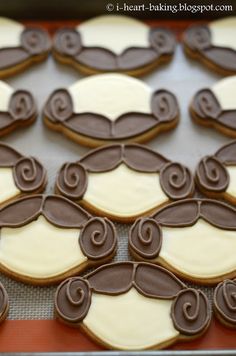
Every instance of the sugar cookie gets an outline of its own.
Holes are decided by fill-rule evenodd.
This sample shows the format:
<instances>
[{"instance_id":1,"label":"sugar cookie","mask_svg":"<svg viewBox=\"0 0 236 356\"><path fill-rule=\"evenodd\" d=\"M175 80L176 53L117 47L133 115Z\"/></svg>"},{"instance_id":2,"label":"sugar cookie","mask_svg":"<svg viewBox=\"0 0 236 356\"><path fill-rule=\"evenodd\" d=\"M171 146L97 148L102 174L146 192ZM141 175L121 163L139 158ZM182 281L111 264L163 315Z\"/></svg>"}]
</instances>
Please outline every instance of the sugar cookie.
<instances>
[{"instance_id":1,"label":"sugar cookie","mask_svg":"<svg viewBox=\"0 0 236 356\"><path fill-rule=\"evenodd\" d=\"M83 157L78 162L70 163L65 163L61 168L58 174L55 187L55 192L63 195L81 204L89 210L101 215L110 217L115 220L126 222L133 221L136 217L146 215L150 212L171 201L186 198L193 195L194 191L194 184L192 175L188 168L179 163L172 162L156 152L144 146L136 144L128 144L126 145L114 144L97 149L90 152Z\"/></svg>"},{"instance_id":2,"label":"sugar cookie","mask_svg":"<svg viewBox=\"0 0 236 356\"><path fill-rule=\"evenodd\" d=\"M55 58L59 61L66 64L70 64L87 74L91 74L101 72L122 72L133 75L141 75L151 70L160 64L168 61L172 58L175 48L175 40L173 35L170 31L160 28L151 28L147 25L139 20L121 15L107 15L94 18L84 22L74 28L66 28L58 30L54 38L53 53Z\"/></svg>"},{"instance_id":3,"label":"sugar cookie","mask_svg":"<svg viewBox=\"0 0 236 356\"><path fill-rule=\"evenodd\" d=\"M110 349L131 350L160 349L168 346L179 340L188 340L205 332L210 322L210 312L209 303L204 293L198 290L188 288L170 272L163 268L147 263L122 262L105 265L82 278L78 277L67 279L58 287L55 297L55 314L58 319L67 324L74 327L81 327L93 339Z\"/></svg>"}]
</instances>

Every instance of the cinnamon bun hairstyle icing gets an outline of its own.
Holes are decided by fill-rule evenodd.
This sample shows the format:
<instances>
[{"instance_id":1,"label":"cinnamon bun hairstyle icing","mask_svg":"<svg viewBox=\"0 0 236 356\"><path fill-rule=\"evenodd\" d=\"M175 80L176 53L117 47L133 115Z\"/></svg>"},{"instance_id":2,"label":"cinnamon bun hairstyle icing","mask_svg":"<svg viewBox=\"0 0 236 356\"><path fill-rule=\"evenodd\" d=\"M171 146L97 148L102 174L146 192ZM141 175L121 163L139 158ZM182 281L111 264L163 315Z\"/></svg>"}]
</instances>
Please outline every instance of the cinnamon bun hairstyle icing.
<instances>
[{"instance_id":1,"label":"cinnamon bun hairstyle icing","mask_svg":"<svg viewBox=\"0 0 236 356\"><path fill-rule=\"evenodd\" d=\"M235 39L236 29L236 17L233 16L213 21L205 25L195 25L188 28L183 35L183 43L186 54L210 68L218 73L225 75L236 74L236 43Z\"/></svg>"},{"instance_id":2,"label":"cinnamon bun hairstyle icing","mask_svg":"<svg viewBox=\"0 0 236 356\"><path fill-rule=\"evenodd\" d=\"M231 203L236 204L236 189L235 191L236 178L235 174L236 166L236 141L233 141L221 147L214 155L210 156L206 156L202 158L198 164L197 168L195 173L196 183L201 192L210 197L218 198L222 198Z\"/></svg>"},{"instance_id":3,"label":"cinnamon bun hairstyle icing","mask_svg":"<svg viewBox=\"0 0 236 356\"><path fill-rule=\"evenodd\" d=\"M77 162L65 163L58 172L55 189L56 192L83 205L88 209L104 216L108 216L114 220L123 221L133 221L137 217L145 215L150 211L156 209L162 205L174 200L186 198L192 195L194 191L194 184L192 175L188 168L179 163L172 162L156 152L144 146L133 144L127 144L125 145L117 144L104 147L91 151L83 157Z\"/></svg>"},{"instance_id":4,"label":"cinnamon bun hairstyle icing","mask_svg":"<svg viewBox=\"0 0 236 356\"><path fill-rule=\"evenodd\" d=\"M18 22L6 18L0 17L0 32L3 34L0 38L0 77L2 78L19 72L36 62L42 61L46 59L50 50L51 45L48 33L44 29L32 27L26 27Z\"/></svg>"},{"instance_id":5,"label":"cinnamon bun hairstyle icing","mask_svg":"<svg viewBox=\"0 0 236 356\"><path fill-rule=\"evenodd\" d=\"M169 91L162 89L153 92L149 86L137 79L132 78L122 74L114 73L110 74L103 74L89 77L76 82L67 88L57 89L50 95L45 105L43 112L45 124L51 129L60 132L69 138L81 144L88 146L95 147L114 142L144 142L149 140L162 132L173 128L178 124L179 116L179 107L176 97Z\"/></svg>"},{"instance_id":6,"label":"cinnamon bun hairstyle icing","mask_svg":"<svg viewBox=\"0 0 236 356\"><path fill-rule=\"evenodd\" d=\"M47 176L46 171L42 164L34 157L28 157L24 156L13 148L9 146L4 143L0 142L0 177L1 181L0 194L0 205L5 204L9 201L24 194L29 194L33 193L42 192L46 186L47 180Z\"/></svg>"},{"instance_id":7,"label":"cinnamon bun hairstyle icing","mask_svg":"<svg viewBox=\"0 0 236 356\"><path fill-rule=\"evenodd\" d=\"M218 320L226 326L233 328L236 328L236 284L235 279L231 280L227 279L222 282L218 284L214 292L213 303L213 307L215 316L219 319Z\"/></svg>"},{"instance_id":8,"label":"cinnamon bun hairstyle icing","mask_svg":"<svg viewBox=\"0 0 236 356\"><path fill-rule=\"evenodd\" d=\"M168 346L179 340L198 336L205 332L210 322L211 316L209 302L204 293L198 290L189 288L170 272L163 268L149 263L119 262L103 266L83 277L76 277L65 280L57 289L54 302L55 310L55 316L61 321L73 327L80 327L90 336L103 345L113 349L128 350L132 349L139 350L160 348ZM109 317L111 312L113 317Z\"/></svg>"},{"instance_id":9,"label":"cinnamon bun hairstyle icing","mask_svg":"<svg viewBox=\"0 0 236 356\"><path fill-rule=\"evenodd\" d=\"M119 15L105 15L88 20L73 28L63 28L58 30L54 36L53 45L53 53L56 60L63 63L72 65L77 69L88 74L107 72L118 72L127 73L133 75L141 75L163 63L167 62L173 57L176 41L171 31L161 28L150 28L145 24L138 20L133 18ZM128 30L129 36L126 35Z\"/></svg>"},{"instance_id":10,"label":"cinnamon bun hairstyle icing","mask_svg":"<svg viewBox=\"0 0 236 356\"><path fill-rule=\"evenodd\" d=\"M35 100L30 92L21 89L15 90L6 83L0 80L0 94L1 98L0 109L0 137L8 134L13 131L22 127L25 127L31 124L36 120L37 114L37 110Z\"/></svg>"},{"instance_id":11,"label":"cinnamon bun hairstyle icing","mask_svg":"<svg viewBox=\"0 0 236 356\"><path fill-rule=\"evenodd\" d=\"M14 201L0 209L0 223L1 235L0 258L0 271L13 278L30 284L43 285L56 283L66 278L74 275L88 267L96 266L109 260L114 256L117 245L117 237L114 225L108 219L93 217L80 207L65 198L54 195L32 195Z\"/></svg>"},{"instance_id":12,"label":"cinnamon bun hairstyle icing","mask_svg":"<svg viewBox=\"0 0 236 356\"><path fill-rule=\"evenodd\" d=\"M236 89L236 76L232 76L225 79L225 78L214 84L212 87L199 90L194 96L190 105L190 112L192 117L195 122L199 124L204 126L211 127L228 136L236 138L236 106L234 98L234 93Z\"/></svg>"},{"instance_id":13,"label":"cinnamon bun hairstyle icing","mask_svg":"<svg viewBox=\"0 0 236 356\"><path fill-rule=\"evenodd\" d=\"M149 217L137 219L131 228L129 234L129 249L133 257L138 260L144 260L164 266L186 280L208 285L217 283L227 278L236 277L236 260L234 254L234 250L236 247L236 210L227 204L215 200L205 199L185 199L168 205L160 209Z\"/></svg>"}]
</instances>

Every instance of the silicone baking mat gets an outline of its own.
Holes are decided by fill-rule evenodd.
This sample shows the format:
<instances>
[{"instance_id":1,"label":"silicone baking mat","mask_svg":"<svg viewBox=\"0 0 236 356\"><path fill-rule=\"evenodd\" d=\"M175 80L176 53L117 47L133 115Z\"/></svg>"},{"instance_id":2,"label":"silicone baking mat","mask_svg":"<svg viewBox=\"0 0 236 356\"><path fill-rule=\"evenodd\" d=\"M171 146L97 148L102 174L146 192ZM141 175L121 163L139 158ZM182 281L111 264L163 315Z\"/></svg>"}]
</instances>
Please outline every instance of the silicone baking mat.
<instances>
[{"instance_id":1,"label":"silicone baking mat","mask_svg":"<svg viewBox=\"0 0 236 356\"><path fill-rule=\"evenodd\" d=\"M181 110L180 123L176 129L163 134L149 142L148 146L156 150L171 160L178 161L186 165L193 171L201 157L207 154L212 154L221 146L231 140L213 130L197 126L190 119L188 108L191 99L195 92L201 88L209 86L222 77L209 71L199 64L186 58L179 44L172 62L141 78L154 89L165 88L171 91L177 96ZM56 287L35 287L16 282L0 274L1 280L8 292L10 299L10 311L8 319L1 327L0 336L0 351L70 351L99 350L100 348L77 330L71 329L53 320L53 298ZM48 180L47 193L52 193L57 171L64 162L76 160L90 150L71 141L60 134L49 130L42 123L41 113L36 123L30 127L10 134L1 140L24 153L38 157L45 166L48 172ZM46 62L33 66L22 73L7 79L8 83L16 89L23 88L31 91L36 98L39 111L40 113L48 96L54 89L65 87L84 77L72 68L57 63L50 57ZM233 332L222 327L214 321L209 331L204 338L189 344L178 344L175 348L225 348L236 347L236 340ZM127 238L130 225L116 224L119 236L119 249L115 260L125 260L130 258L127 251ZM159 25L176 29L178 34L190 23L186 22L163 22ZM58 27L59 23L43 23L51 32ZM201 287L211 300L213 288ZM66 23L60 23L61 27ZM34 21L33 25L38 25Z\"/></svg>"}]
</instances>

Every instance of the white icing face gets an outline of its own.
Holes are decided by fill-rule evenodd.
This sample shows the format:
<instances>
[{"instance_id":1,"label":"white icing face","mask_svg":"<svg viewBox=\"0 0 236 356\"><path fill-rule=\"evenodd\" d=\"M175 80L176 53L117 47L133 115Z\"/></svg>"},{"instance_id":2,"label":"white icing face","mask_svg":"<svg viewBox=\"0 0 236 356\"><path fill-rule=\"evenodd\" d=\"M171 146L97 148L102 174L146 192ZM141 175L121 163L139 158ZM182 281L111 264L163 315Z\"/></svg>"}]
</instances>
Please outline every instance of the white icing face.
<instances>
[{"instance_id":1,"label":"white icing face","mask_svg":"<svg viewBox=\"0 0 236 356\"><path fill-rule=\"evenodd\" d=\"M236 245L236 231L223 230L215 227L201 219L199 219L196 224L190 227L174 228L162 227L163 237L163 241L161 250L159 256L165 260L168 264L172 266L177 270L189 276L205 279L221 276L225 274L236 270L236 261L235 257Z\"/></svg>"},{"instance_id":2,"label":"white icing face","mask_svg":"<svg viewBox=\"0 0 236 356\"><path fill-rule=\"evenodd\" d=\"M13 177L12 168L0 168L0 203L4 202L16 196L21 193L19 189L16 186Z\"/></svg>"},{"instance_id":3,"label":"white icing face","mask_svg":"<svg viewBox=\"0 0 236 356\"><path fill-rule=\"evenodd\" d=\"M211 43L216 46L225 47L232 48L230 49L236 50L236 17L227 17L229 18L225 18L214 21L209 24L209 26L211 34L211 39L212 37Z\"/></svg>"},{"instance_id":4,"label":"white icing face","mask_svg":"<svg viewBox=\"0 0 236 356\"><path fill-rule=\"evenodd\" d=\"M130 217L139 215L148 211L168 201L168 197L163 192L159 182L159 173L151 173L137 172L128 168L125 164L121 164L114 170L102 173L88 173L88 185L83 200L98 209L106 213L121 217Z\"/></svg>"},{"instance_id":5,"label":"white icing face","mask_svg":"<svg viewBox=\"0 0 236 356\"><path fill-rule=\"evenodd\" d=\"M15 272L24 276L28 276L34 278L47 278L61 274L86 261L87 259L82 253L78 242L80 230L76 229L67 229L59 228L49 223L43 216L39 216L37 220L33 221L27 225L16 228L1 228L0 251L0 263L11 271Z\"/></svg>"},{"instance_id":6,"label":"white icing face","mask_svg":"<svg viewBox=\"0 0 236 356\"><path fill-rule=\"evenodd\" d=\"M0 111L8 111L8 107L10 98L12 94L14 91L8 84L2 81L0 81Z\"/></svg>"},{"instance_id":7,"label":"white icing face","mask_svg":"<svg viewBox=\"0 0 236 356\"><path fill-rule=\"evenodd\" d=\"M223 110L236 110L236 101L235 97L236 93L236 76L232 76L221 80L212 86L211 89L215 95L219 102Z\"/></svg>"},{"instance_id":8,"label":"white icing face","mask_svg":"<svg viewBox=\"0 0 236 356\"><path fill-rule=\"evenodd\" d=\"M8 19L9 18L0 17L0 48L12 47L16 47L20 46L20 42L21 34L24 30L24 26L21 24L15 21Z\"/></svg>"},{"instance_id":9,"label":"white icing face","mask_svg":"<svg viewBox=\"0 0 236 356\"><path fill-rule=\"evenodd\" d=\"M86 113L90 112L95 114L99 114L105 116L113 121L123 114L131 112L151 113L151 89L144 83L139 80L120 74L103 74L101 75L97 75L86 78L77 82L68 88L73 100L73 108L76 113Z\"/></svg>"},{"instance_id":10,"label":"white icing face","mask_svg":"<svg viewBox=\"0 0 236 356\"><path fill-rule=\"evenodd\" d=\"M128 17L119 15L107 15L103 16L97 17L80 24L77 28L81 35L83 45L87 47L101 47L109 50L119 55L126 49L130 47L149 47L149 27L145 24L133 18Z\"/></svg>"},{"instance_id":11,"label":"white icing face","mask_svg":"<svg viewBox=\"0 0 236 356\"><path fill-rule=\"evenodd\" d=\"M236 197L236 167L230 166L228 166L227 169L229 176L229 184L227 189L226 192L227 193L232 196L235 197Z\"/></svg>"},{"instance_id":12,"label":"white icing face","mask_svg":"<svg viewBox=\"0 0 236 356\"><path fill-rule=\"evenodd\" d=\"M116 349L131 350L147 349L174 339L179 335L178 331L174 328L172 320L170 316L172 300L161 300L145 297L132 288L128 293L115 296L111 296L94 293L92 295L92 302L88 313L82 323L99 339L112 346Z\"/></svg>"}]
</instances>

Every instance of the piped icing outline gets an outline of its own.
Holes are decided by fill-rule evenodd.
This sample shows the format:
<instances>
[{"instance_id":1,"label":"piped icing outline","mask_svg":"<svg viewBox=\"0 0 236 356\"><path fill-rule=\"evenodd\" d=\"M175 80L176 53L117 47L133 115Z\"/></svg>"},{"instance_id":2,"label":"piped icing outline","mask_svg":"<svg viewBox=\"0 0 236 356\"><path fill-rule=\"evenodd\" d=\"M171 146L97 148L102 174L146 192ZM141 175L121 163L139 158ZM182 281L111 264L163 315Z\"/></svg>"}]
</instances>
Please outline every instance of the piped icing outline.
<instances>
[{"instance_id":1,"label":"piped icing outline","mask_svg":"<svg viewBox=\"0 0 236 356\"><path fill-rule=\"evenodd\" d=\"M103 115L89 112L79 113L75 113L73 110L73 103L72 98L69 92L65 87L54 91L49 97L43 109L44 117L52 122L52 124L61 126L76 134L93 139L105 141L115 141L120 140L133 139L164 125L173 125L178 118L179 114L179 107L176 97L170 92L163 89L153 92L150 105L152 111L150 114L138 112L128 112L117 117L115 121L108 120L110 119Z\"/></svg>"},{"instance_id":2,"label":"piped icing outline","mask_svg":"<svg viewBox=\"0 0 236 356\"><path fill-rule=\"evenodd\" d=\"M219 197L226 192L230 182L230 177L226 167L235 166L236 164L236 139L218 149L214 155L210 156L206 156L201 159L196 169L195 176L198 187L206 193L214 194ZM227 199L227 195L223 196Z\"/></svg>"},{"instance_id":3,"label":"piped icing outline","mask_svg":"<svg viewBox=\"0 0 236 356\"><path fill-rule=\"evenodd\" d=\"M176 162L171 162L163 156L156 152L144 146L136 144L113 144L92 150L78 161L70 163L66 163L62 166L57 175L55 188L57 192L73 200L81 200L86 191L88 182L88 172L98 173L111 171L116 168L122 163L131 169L138 172L155 173L160 173L160 183L163 190L170 199L176 200L185 198L192 194L194 189L194 182L190 170L181 164Z\"/></svg>"},{"instance_id":4,"label":"piped icing outline","mask_svg":"<svg viewBox=\"0 0 236 356\"><path fill-rule=\"evenodd\" d=\"M9 70L13 69L19 65L23 64L25 62L29 61L34 62L36 57L37 58L45 57L48 53L51 47L51 44L48 33L44 29L27 26L21 33L20 37L20 41L21 45L14 47L8 47L0 48L0 73ZM1 56L4 60L4 63L1 64Z\"/></svg>"},{"instance_id":5,"label":"piped icing outline","mask_svg":"<svg viewBox=\"0 0 236 356\"><path fill-rule=\"evenodd\" d=\"M231 130L232 132L236 131L236 104L235 106L235 110L226 110L222 108L218 100L213 92L210 88L205 88L198 91L194 96L191 103L190 108L190 113L198 118L203 121L206 125L211 126L219 125L223 129Z\"/></svg>"},{"instance_id":6,"label":"piped icing outline","mask_svg":"<svg viewBox=\"0 0 236 356\"><path fill-rule=\"evenodd\" d=\"M166 29L158 28L149 29L149 39L150 47L146 48L142 47L130 47L126 49L119 55L108 49L101 47L89 47L83 46L81 35L78 29L69 27L58 30L56 33L53 40L53 50L56 57L59 56L67 60L69 59L76 67L76 64L82 66L87 67L98 72L108 71L115 72L127 72L151 66L158 62L166 59L174 54L176 42L172 32Z\"/></svg>"},{"instance_id":7,"label":"piped icing outline","mask_svg":"<svg viewBox=\"0 0 236 356\"><path fill-rule=\"evenodd\" d=\"M23 155L14 149L10 146L0 141L0 168L6 168L8 167L13 169L13 177L15 185L19 189L21 193L31 193L38 192L43 190L47 182L47 175L46 170L40 162L35 158L30 156L28 157Z\"/></svg>"},{"instance_id":8,"label":"piped icing outline","mask_svg":"<svg viewBox=\"0 0 236 356\"><path fill-rule=\"evenodd\" d=\"M22 126L29 124L36 119L37 115L37 109L36 104L34 98L30 92L26 90L19 89L14 91L11 95L8 105L8 111L0 111L0 137Z\"/></svg>"},{"instance_id":9,"label":"piped icing outline","mask_svg":"<svg viewBox=\"0 0 236 356\"><path fill-rule=\"evenodd\" d=\"M215 289L213 297L213 309L218 320L225 325L230 326L228 327L236 328L236 298L235 300L236 294L236 279L230 280L231 279L227 279L220 283L219 283Z\"/></svg>"},{"instance_id":10,"label":"piped icing outline","mask_svg":"<svg viewBox=\"0 0 236 356\"><path fill-rule=\"evenodd\" d=\"M214 66L220 70L222 70L228 74L236 73L236 51L232 48L220 46L216 46L212 45L211 40L211 31L208 25L193 25L188 28L184 33L183 38L184 46L196 57L202 59L207 62Z\"/></svg>"},{"instance_id":11,"label":"piped icing outline","mask_svg":"<svg viewBox=\"0 0 236 356\"><path fill-rule=\"evenodd\" d=\"M142 295L149 298L160 299L167 299L172 300L171 317L175 328L184 336L192 336L197 335L205 331L211 319L209 303L204 293L199 290L189 288L170 272L162 267L152 264L144 262L129 262L120 262L104 265L98 268L94 271L83 277L76 277L65 280L59 286L55 294L54 307L56 317L69 325L78 327L83 325L83 320L88 313L92 300L92 292L113 296L123 294L134 288Z\"/></svg>"},{"instance_id":12,"label":"piped icing outline","mask_svg":"<svg viewBox=\"0 0 236 356\"><path fill-rule=\"evenodd\" d=\"M227 204L211 199L187 199L172 203L154 213L150 217L137 219L135 223L132 226L129 232L128 245L131 252L136 258L148 260L152 260L158 258L161 250L163 236L162 235L162 226L165 227L182 228L192 226L200 219L202 219L213 226L223 230L236 231L236 210ZM198 278L192 277L188 274L184 273L185 279L196 280L203 282L204 278L196 277ZM177 274L183 275L183 271L175 269ZM221 276L218 276L213 278L218 282ZM206 283L210 283L210 279L207 277ZM158 260L161 264L163 262Z\"/></svg>"}]
</instances>

